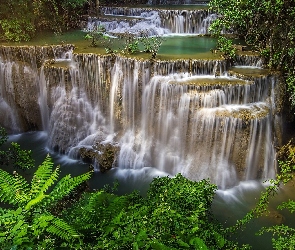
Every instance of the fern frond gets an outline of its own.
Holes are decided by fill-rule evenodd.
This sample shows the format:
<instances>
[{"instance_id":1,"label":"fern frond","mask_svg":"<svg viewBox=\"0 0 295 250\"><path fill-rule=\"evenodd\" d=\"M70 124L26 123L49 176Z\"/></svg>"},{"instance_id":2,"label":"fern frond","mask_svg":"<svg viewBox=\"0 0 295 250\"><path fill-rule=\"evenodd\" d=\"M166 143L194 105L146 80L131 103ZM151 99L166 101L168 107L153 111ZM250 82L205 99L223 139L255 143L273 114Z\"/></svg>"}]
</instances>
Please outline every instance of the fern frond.
<instances>
[{"instance_id":1,"label":"fern frond","mask_svg":"<svg viewBox=\"0 0 295 250\"><path fill-rule=\"evenodd\" d=\"M46 214L42 214L39 216L35 216L33 222L32 227L32 231L35 236L38 236L44 233L44 231L46 231L48 226L50 223L55 217L53 215L44 213Z\"/></svg>"},{"instance_id":2,"label":"fern frond","mask_svg":"<svg viewBox=\"0 0 295 250\"><path fill-rule=\"evenodd\" d=\"M67 219L75 224L75 226L81 230L90 230L90 232L93 232L93 228L99 228L103 227L103 224L107 224L121 212L124 209L128 207L129 203L128 196L117 197L116 195L107 193L103 191L99 191L91 194L88 194L81 200L71 209Z\"/></svg>"},{"instance_id":3,"label":"fern frond","mask_svg":"<svg viewBox=\"0 0 295 250\"><path fill-rule=\"evenodd\" d=\"M51 220L50 224L46 229L46 231L59 237L66 240L69 240L77 238L80 236L76 230L63 220L58 218L55 218Z\"/></svg>"},{"instance_id":4,"label":"fern frond","mask_svg":"<svg viewBox=\"0 0 295 250\"><path fill-rule=\"evenodd\" d=\"M58 167L53 170L53 163L51 158L48 154L45 159L41 165L38 168L33 177L31 184L31 190L30 192L32 196L43 194L47 191L50 186L53 185L58 178L59 174L59 167Z\"/></svg>"},{"instance_id":5,"label":"fern frond","mask_svg":"<svg viewBox=\"0 0 295 250\"><path fill-rule=\"evenodd\" d=\"M0 201L15 205L19 203L21 204L25 202L29 199L28 195L29 186L26 180L21 176L17 174L17 173L13 175L1 169L0 170Z\"/></svg>"},{"instance_id":6,"label":"fern frond","mask_svg":"<svg viewBox=\"0 0 295 250\"><path fill-rule=\"evenodd\" d=\"M22 213L22 208L18 208L17 210L8 209L0 208L0 228L1 233L4 233L5 230L7 232L4 234L9 233L9 232L17 223L18 221L23 220L24 220L24 217Z\"/></svg>"},{"instance_id":7,"label":"fern frond","mask_svg":"<svg viewBox=\"0 0 295 250\"><path fill-rule=\"evenodd\" d=\"M49 206L56 204L56 202L60 200L64 197L70 194L71 190L72 191L79 185L85 181L89 179L90 179L92 172L88 172L73 178L72 179L71 175L67 175L60 180L54 188L48 197L49 198L44 199L44 202Z\"/></svg>"},{"instance_id":8,"label":"fern frond","mask_svg":"<svg viewBox=\"0 0 295 250\"><path fill-rule=\"evenodd\" d=\"M0 208L0 228L3 229L2 227L5 225L5 226L10 223L6 223L12 220L16 220L14 219L15 215L14 216L15 211L13 210L4 208ZM19 211L18 209L17 211Z\"/></svg>"},{"instance_id":9,"label":"fern frond","mask_svg":"<svg viewBox=\"0 0 295 250\"><path fill-rule=\"evenodd\" d=\"M102 220L101 216L104 208L104 204L109 195L102 191L97 191L99 192L93 193L87 197L87 201L81 206L77 207L76 212L75 210L76 218L76 224L81 224L78 226L84 229L88 229L95 228L95 224L96 225L102 222Z\"/></svg>"},{"instance_id":10,"label":"fern frond","mask_svg":"<svg viewBox=\"0 0 295 250\"><path fill-rule=\"evenodd\" d=\"M126 196L118 196L120 197L115 197L108 205L104 210L102 215L104 220L110 220L117 216L120 212L121 211L125 208L127 208L128 204L128 197Z\"/></svg>"},{"instance_id":11,"label":"fern frond","mask_svg":"<svg viewBox=\"0 0 295 250\"><path fill-rule=\"evenodd\" d=\"M26 210L30 210L30 209L32 206L37 204L41 202L47 195L44 195L41 191L38 196L33 199L29 201L25 207Z\"/></svg>"}]
</instances>

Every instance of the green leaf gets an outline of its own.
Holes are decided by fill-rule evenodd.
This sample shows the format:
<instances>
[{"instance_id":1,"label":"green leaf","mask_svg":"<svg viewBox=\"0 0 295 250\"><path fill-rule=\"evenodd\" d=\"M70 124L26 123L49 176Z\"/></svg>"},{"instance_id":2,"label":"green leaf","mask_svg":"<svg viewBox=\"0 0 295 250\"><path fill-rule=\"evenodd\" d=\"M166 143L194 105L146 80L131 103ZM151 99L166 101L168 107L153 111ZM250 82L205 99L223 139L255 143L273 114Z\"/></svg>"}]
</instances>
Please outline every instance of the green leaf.
<instances>
[{"instance_id":1,"label":"green leaf","mask_svg":"<svg viewBox=\"0 0 295 250\"><path fill-rule=\"evenodd\" d=\"M38 168L34 174L31 183L31 190L30 192L32 196L38 196L43 194L47 191L50 186L54 184L58 177L59 173L59 167L57 167L54 171L53 168L53 163L51 158L48 154L45 159L41 165Z\"/></svg>"},{"instance_id":2,"label":"green leaf","mask_svg":"<svg viewBox=\"0 0 295 250\"><path fill-rule=\"evenodd\" d=\"M52 206L56 204L56 202L57 202L66 196L72 191L79 185L87 180L91 179L92 172L88 172L83 174L76 177L71 177L71 175L67 175L61 179L53 189L50 194L50 195L46 197L47 198L43 200L46 205L48 206Z\"/></svg>"},{"instance_id":3,"label":"green leaf","mask_svg":"<svg viewBox=\"0 0 295 250\"><path fill-rule=\"evenodd\" d=\"M59 237L66 240L73 239L80 237L79 233L67 223L63 220L58 218L54 218L50 221L50 225L46 228L46 231Z\"/></svg>"},{"instance_id":4,"label":"green leaf","mask_svg":"<svg viewBox=\"0 0 295 250\"><path fill-rule=\"evenodd\" d=\"M46 196L49 196L47 195L42 194L44 193L39 193L39 195L33 199L29 201L27 205L25 207L26 210L30 210L32 206L37 204L41 202Z\"/></svg>"},{"instance_id":5,"label":"green leaf","mask_svg":"<svg viewBox=\"0 0 295 250\"><path fill-rule=\"evenodd\" d=\"M29 199L26 193L28 189L28 184L26 180L22 177L16 173L12 175L5 171L1 169L0 170L0 199L2 202L6 202L10 204L15 204L19 203L21 204Z\"/></svg>"},{"instance_id":6,"label":"green leaf","mask_svg":"<svg viewBox=\"0 0 295 250\"><path fill-rule=\"evenodd\" d=\"M205 244L202 239L201 239L197 237L193 238L192 238L189 243L197 249L204 250L208 250L207 246Z\"/></svg>"}]
</instances>

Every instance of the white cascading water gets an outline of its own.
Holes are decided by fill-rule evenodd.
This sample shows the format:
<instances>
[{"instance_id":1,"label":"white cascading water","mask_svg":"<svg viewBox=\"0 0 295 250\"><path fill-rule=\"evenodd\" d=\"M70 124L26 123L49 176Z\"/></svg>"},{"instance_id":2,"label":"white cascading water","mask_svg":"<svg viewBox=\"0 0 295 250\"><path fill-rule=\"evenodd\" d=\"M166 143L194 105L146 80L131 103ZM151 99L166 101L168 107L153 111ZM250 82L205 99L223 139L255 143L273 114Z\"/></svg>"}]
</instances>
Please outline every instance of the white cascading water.
<instances>
[{"instance_id":1,"label":"white cascading water","mask_svg":"<svg viewBox=\"0 0 295 250\"><path fill-rule=\"evenodd\" d=\"M114 35L128 32L139 36L141 31L145 31L150 36L157 36L181 34L207 34L210 25L217 17L217 15L204 9L202 10L156 10L132 8L128 9L120 7L106 7L101 9L101 11L104 16L99 18L89 18L85 31L89 31L94 30L98 27L103 26L107 32ZM111 16L114 20L108 20Z\"/></svg>"},{"instance_id":2,"label":"white cascading water","mask_svg":"<svg viewBox=\"0 0 295 250\"><path fill-rule=\"evenodd\" d=\"M6 128L10 128L10 132L20 132L21 130L17 112L15 106L10 100L14 99L13 97L15 96L13 83L13 79L12 75L18 73L19 69L18 65L14 62L8 62L4 63L0 57L0 83L2 83L0 86L0 119L2 122L2 124L0 124Z\"/></svg>"},{"instance_id":3,"label":"white cascading water","mask_svg":"<svg viewBox=\"0 0 295 250\"><path fill-rule=\"evenodd\" d=\"M113 35L126 33L126 32L137 35L139 36L142 31L146 31L148 36L161 36L170 33L168 29L161 27L161 20L157 11L150 11L146 12L142 12L139 16L133 16L136 18L136 22L132 22L127 20L123 20L103 21L99 19L94 19L90 18L87 24L85 31L95 30L96 28L101 26L105 28L108 33Z\"/></svg>"},{"instance_id":4,"label":"white cascading water","mask_svg":"<svg viewBox=\"0 0 295 250\"><path fill-rule=\"evenodd\" d=\"M0 116L14 132L25 130L32 124L36 127L42 127L48 134L48 147L61 153L77 157L79 148L84 147L90 148L95 143L112 143L120 148L117 159L117 166L121 169L141 169L145 167L151 167L172 175L180 172L185 176L193 180L209 178L221 188L231 187L244 180L273 178L275 173L275 124L280 119L275 104L280 95L274 93L279 80L274 76L258 76L247 80L228 74L225 60L199 60L195 59L172 61L160 61L140 60L111 55L103 56L88 54L72 54L72 48L45 48L38 52L35 47L20 49L25 63L16 63L15 53L0 50ZM105 14L132 15L139 19L131 27L128 21L108 21L90 20L88 24L89 31L98 25L105 25L109 33L119 33L127 31L135 34L147 28L151 35L162 35L172 33L207 33L209 23L217 16L208 12L188 11L166 11L144 11L138 16L139 10L112 8ZM260 62L254 57L241 57L237 59L236 69L241 66L257 66ZM38 66L37 54L42 56L43 64ZM26 88L22 90L22 82L26 82ZM43 62L50 57L54 62ZM29 100L28 105L25 100L26 96ZM35 56L27 58L26 54ZM23 90L31 90L30 94ZM32 120L39 115L37 121ZM27 127L22 123L28 123Z\"/></svg>"},{"instance_id":5,"label":"white cascading water","mask_svg":"<svg viewBox=\"0 0 295 250\"><path fill-rule=\"evenodd\" d=\"M46 64L40 68L37 87L38 99L43 125L49 136L48 146L60 152L76 156L80 147L90 147L97 142L102 143L108 141L120 147L117 163L120 169L140 169L144 167L153 167L172 175L180 172L187 177L194 180L209 178L221 188L225 188L235 185L241 180L248 180L258 178L272 178L275 173L274 118L273 113L276 109L274 88L277 84L276 77L261 77L251 80L246 80L224 75L215 78L215 71L219 71L223 68L222 64L210 64L206 61L195 61L190 64L199 69L190 70L197 73L179 73L184 70L176 66L178 62L151 64L151 62L117 57L114 62L112 56L76 55L70 60L65 54L62 60L56 59L55 63ZM2 102L9 103L7 97L10 89L17 89L16 85L20 80L14 81L9 75L11 62L2 62L0 77L3 81L1 92ZM8 111L14 110L14 106L9 104L10 108L5 111L5 115L17 118ZM191 68L189 64L183 63L184 67ZM36 71L33 75L38 75Z\"/></svg>"},{"instance_id":6,"label":"white cascading water","mask_svg":"<svg viewBox=\"0 0 295 250\"><path fill-rule=\"evenodd\" d=\"M135 168L141 168L145 166L154 166L163 171L172 174L180 172L189 178L196 179L209 178L223 188L236 184L241 179L237 175L235 166L247 164L256 167L254 176L247 173L245 179L257 178L258 161L274 158L274 148L270 141L272 140L271 127L268 116L268 103L244 104L243 101L251 99L251 92L248 97L240 98L229 97L234 91L227 91L236 86L226 86L222 89L213 89L209 91L208 86L194 88L190 90L190 86L182 83L186 81L191 81L200 78L212 78L212 76L201 77L175 74L167 76L154 76L143 90L140 118L140 126L133 128L127 127L122 131L127 131L120 141L121 149L118 161L120 167ZM267 161L262 165L262 177L274 176L274 164ZM237 85L238 93L247 95L247 90L252 83L246 84L242 87ZM239 116L239 112L245 112L246 109L251 117L247 125L246 117ZM265 93L261 92L260 99L267 99ZM249 130L252 135L250 140L242 137L248 136ZM262 152L257 149L265 149L264 156L261 157ZM123 105L131 101L123 99ZM255 155L258 151L261 155ZM243 162L237 162L244 158ZM259 125L259 132L256 131ZM243 151L239 149L243 146ZM233 103L242 103L238 105Z\"/></svg>"}]
</instances>

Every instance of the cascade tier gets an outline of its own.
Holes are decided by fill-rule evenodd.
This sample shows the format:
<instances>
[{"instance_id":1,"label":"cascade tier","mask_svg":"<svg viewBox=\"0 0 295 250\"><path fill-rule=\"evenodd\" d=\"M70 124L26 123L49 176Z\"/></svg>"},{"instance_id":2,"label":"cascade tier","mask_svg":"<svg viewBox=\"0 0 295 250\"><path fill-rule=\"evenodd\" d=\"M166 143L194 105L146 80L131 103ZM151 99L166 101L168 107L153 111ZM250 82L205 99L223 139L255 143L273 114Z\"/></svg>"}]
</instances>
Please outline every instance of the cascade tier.
<instances>
[{"instance_id":1,"label":"cascade tier","mask_svg":"<svg viewBox=\"0 0 295 250\"><path fill-rule=\"evenodd\" d=\"M88 148L97 143L111 143L120 148L117 157L117 166L121 168L133 168L154 167L171 174L180 172L194 180L209 178L223 188L237 184L240 180L272 178L275 172L275 146L280 136L278 129L281 99L280 84L276 76L262 71L251 79L236 66L229 72L234 76L227 76L227 64L221 60L196 60L154 61L107 55L83 54L72 54L72 45L39 48L33 47L22 47L14 48L0 47L0 78L1 82L0 95L1 124L13 132L18 132L34 129L45 130L48 134L48 146L57 151L77 157L80 148L84 147ZM28 57L25 51L30 51Z\"/></svg>"}]
</instances>

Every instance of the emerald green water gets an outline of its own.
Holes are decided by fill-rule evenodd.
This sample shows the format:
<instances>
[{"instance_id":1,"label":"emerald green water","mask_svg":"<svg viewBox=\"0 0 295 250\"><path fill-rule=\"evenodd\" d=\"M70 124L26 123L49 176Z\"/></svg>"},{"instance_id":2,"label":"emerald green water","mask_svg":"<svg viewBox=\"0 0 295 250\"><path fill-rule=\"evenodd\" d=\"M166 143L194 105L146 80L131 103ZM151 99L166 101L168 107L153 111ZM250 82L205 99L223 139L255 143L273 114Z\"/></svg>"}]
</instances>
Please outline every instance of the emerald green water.
<instances>
[{"instance_id":1,"label":"emerald green water","mask_svg":"<svg viewBox=\"0 0 295 250\"><path fill-rule=\"evenodd\" d=\"M201 36L168 36L170 37L165 37L159 51L157 58L163 60L186 59L190 58L193 59L219 59L221 54L214 54L209 50L215 48L216 44L216 39L211 37ZM75 53L89 53L106 54L104 46L98 43L96 47L91 46L91 41L86 39L85 38L86 33L80 30L75 30L56 35L51 33L44 33L40 34L29 42L13 43L1 43L4 45L14 45L12 46L31 45L38 46L67 44L71 44L75 45ZM120 51L124 46L124 40L120 39L114 39L111 47ZM146 53L136 53L128 56L134 57L138 57L147 59L151 57L151 55Z\"/></svg>"},{"instance_id":2,"label":"emerald green water","mask_svg":"<svg viewBox=\"0 0 295 250\"><path fill-rule=\"evenodd\" d=\"M210 49L215 48L216 44L216 40L215 38L200 36L175 36L173 37L166 37L159 51L159 57L164 59L175 58L187 58L214 59L219 58L219 55L211 53Z\"/></svg>"}]
</instances>

